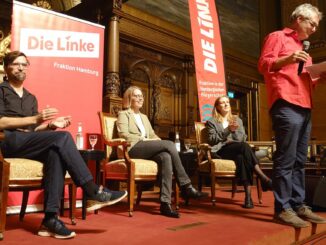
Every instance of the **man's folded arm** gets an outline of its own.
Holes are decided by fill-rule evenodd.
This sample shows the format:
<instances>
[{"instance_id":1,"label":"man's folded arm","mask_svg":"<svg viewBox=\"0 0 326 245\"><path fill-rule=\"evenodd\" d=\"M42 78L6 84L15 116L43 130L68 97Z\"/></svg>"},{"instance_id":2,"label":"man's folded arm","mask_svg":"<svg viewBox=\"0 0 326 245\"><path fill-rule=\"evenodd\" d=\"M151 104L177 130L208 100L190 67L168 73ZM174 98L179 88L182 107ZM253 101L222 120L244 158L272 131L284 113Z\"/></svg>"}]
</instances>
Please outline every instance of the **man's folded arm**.
<instances>
[{"instance_id":1,"label":"man's folded arm","mask_svg":"<svg viewBox=\"0 0 326 245\"><path fill-rule=\"evenodd\" d=\"M39 116L37 115L33 116L23 117L8 117L4 116L0 117L0 130L8 129L12 129L23 128L27 126L35 125L39 123Z\"/></svg>"}]
</instances>

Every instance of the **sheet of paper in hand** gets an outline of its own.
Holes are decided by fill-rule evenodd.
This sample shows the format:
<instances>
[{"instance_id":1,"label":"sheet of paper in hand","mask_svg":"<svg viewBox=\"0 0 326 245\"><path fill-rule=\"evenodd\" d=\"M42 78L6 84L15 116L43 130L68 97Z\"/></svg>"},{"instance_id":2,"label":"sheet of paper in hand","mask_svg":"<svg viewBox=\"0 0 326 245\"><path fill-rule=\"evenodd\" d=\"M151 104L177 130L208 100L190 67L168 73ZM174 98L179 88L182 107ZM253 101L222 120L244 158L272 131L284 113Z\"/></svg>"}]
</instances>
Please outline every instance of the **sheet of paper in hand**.
<instances>
[{"instance_id":1,"label":"sheet of paper in hand","mask_svg":"<svg viewBox=\"0 0 326 245\"><path fill-rule=\"evenodd\" d=\"M310 66L305 67L305 68L309 73L312 79L316 79L320 77L320 75L322 72L326 72L326 62L320 62L322 63L314 64Z\"/></svg>"}]
</instances>

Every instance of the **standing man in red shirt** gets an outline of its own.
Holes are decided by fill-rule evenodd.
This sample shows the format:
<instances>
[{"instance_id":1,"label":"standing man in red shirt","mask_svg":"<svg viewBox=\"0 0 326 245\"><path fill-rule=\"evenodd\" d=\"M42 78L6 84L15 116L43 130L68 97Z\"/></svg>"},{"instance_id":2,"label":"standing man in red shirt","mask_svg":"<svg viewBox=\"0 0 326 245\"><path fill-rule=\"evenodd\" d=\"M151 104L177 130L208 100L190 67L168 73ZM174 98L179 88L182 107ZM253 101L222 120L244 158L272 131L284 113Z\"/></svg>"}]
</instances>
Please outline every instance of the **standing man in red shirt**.
<instances>
[{"instance_id":1,"label":"standing man in red shirt","mask_svg":"<svg viewBox=\"0 0 326 245\"><path fill-rule=\"evenodd\" d=\"M304 61L304 66L311 65L312 60L308 53L304 51L302 41L306 39L318 29L319 22L322 18L322 13L315 7L310 4L301 4L293 12L290 19L290 26L282 30L271 33L266 37L258 64L259 71L263 74L265 79L268 97L268 103L275 133L276 151L274 156L273 173L273 185L275 201L274 206L274 221L296 227L306 227L310 225L307 221L318 223L326 223L326 219L317 215L310 210L312 209L304 204L305 196L305 172L304 167L307 157L307 152L311 129L312 88L319 82L326 80L326 75L324 72L319 79L312 80L304 67L302 72L298 72L299 63Z\"/></svg>"}]
</instances>

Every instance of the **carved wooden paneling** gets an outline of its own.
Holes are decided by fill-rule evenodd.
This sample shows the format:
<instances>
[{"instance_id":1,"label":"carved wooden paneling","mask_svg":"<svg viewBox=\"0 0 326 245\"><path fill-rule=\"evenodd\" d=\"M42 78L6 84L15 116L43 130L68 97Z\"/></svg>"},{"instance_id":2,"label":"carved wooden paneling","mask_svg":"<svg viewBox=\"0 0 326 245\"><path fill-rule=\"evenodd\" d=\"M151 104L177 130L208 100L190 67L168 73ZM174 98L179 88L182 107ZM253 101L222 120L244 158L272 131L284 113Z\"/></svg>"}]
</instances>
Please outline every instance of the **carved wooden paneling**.
<instances>
[{"instance_id":1,"label":"carved wooden paneling","mask_svg":"<svg viewBox=\"0 0 326 245\"><path fill-rule=\"evenodd\" d=\"M326 124L325 109L326 99L325 101L326 88L326 84L318 84L314 92L313 98L313 102L314 106L312 112L312 131L311 136L319 140L323 140L326 139Z\"/></svg>"},{"instance_id":2,"label":"carved wooden paneling","mask_svg":"<svg viewBox=\"0 0 326 245\"><path fill-rule=\"evenodd\" d=\"M175 117L175 96L174 89L161 87L161 92L159 96L158 114L156 123L160 125L164 125L165 124L170 125L174 125Z\"/></svg>"},{"instance_id":3,"label":"carved wooden paneling","mask_svg":"<svg viewBox=\"0 0 326 245\"><path fill-rule=\"evenodd\" d=\"M180 59L160 52L136 45L132 43L120 42L120 68L122 92L131 85L136 85L142 88L145 95L144 113L147 114L154 128L158 135L164 138L168 137L169 133L177 130L181 127L186 128L186 122L180 126L181 118L181 99L185 100L186 92L182 96L180 91L184 91L182 85L186 84L184 73L184 61Z\"/></svg>"},{"instance_id":4,"label":"carved wooden paneling","mask_svg":"<svg viewBox=\"0 0 326 245\"><path fill-rule=\"evenodd\" d=\"M269 114L269 109L267 103L267 98L266 87L265 83L260 83L258 87L259 99L259 124L258 129L260 137L259 140L266 141L267 141L271 140L274 134L272 130L272 127L271 118Z\"/></svg>"}]
</instances>

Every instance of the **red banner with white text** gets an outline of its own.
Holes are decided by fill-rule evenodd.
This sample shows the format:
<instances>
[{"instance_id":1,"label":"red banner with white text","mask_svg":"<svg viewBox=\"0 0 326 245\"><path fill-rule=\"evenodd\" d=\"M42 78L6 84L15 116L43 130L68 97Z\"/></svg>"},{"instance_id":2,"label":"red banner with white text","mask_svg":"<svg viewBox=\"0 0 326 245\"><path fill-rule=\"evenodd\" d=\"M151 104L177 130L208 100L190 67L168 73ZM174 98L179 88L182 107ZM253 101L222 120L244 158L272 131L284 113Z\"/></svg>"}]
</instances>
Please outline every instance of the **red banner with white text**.
<instances>
[{"instance_id":1,"label":"red banner with white text","mask_svg":"<svg viewBox=\"0 0 326 245\"><path fill-rule=\"evenodd\" d=\"M37 97L39 104L39 111L47 106L54 107L59 110L59 116L72 116L72 124L67 130L75 137L78 126L78 121L82 123L84 138L84 147L87 143L86 135L89 133L100 133L100 127L98 113L102 108L103 67L104 37L104 26L85 21L55 12L25 4L17 1L13 1L12 30L12 35L11 50L19 50L25 53L29 59L30 65L27 72L27 78L23 85L33 94ZM16 201L9 199L9 204Z\"/></svg>"},{"instance_id":2,"label":"red banner with white text","mask_svg":"<svg viewBox=\"0 0 326 245\"><path fill-rule=\"evenodd\" d=\"M199 105L201 121L207 121L212 115L212 111L215 101L218 96L225 95L226 93L225 75L221 40L219 23L217 13L217 11L214 0L188 0L190 13L192 36L194 51L196 75Z\"/></svg>"}]
</instances>

